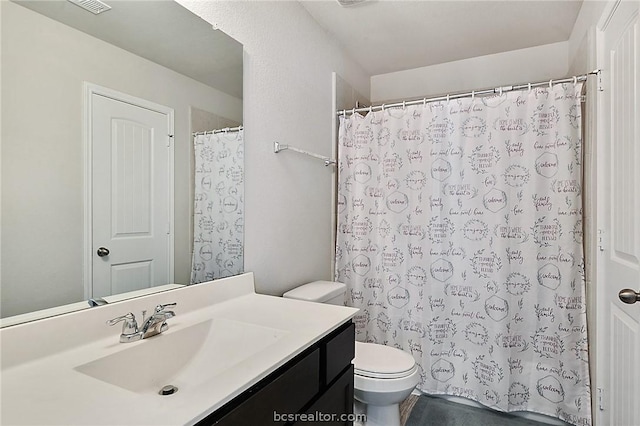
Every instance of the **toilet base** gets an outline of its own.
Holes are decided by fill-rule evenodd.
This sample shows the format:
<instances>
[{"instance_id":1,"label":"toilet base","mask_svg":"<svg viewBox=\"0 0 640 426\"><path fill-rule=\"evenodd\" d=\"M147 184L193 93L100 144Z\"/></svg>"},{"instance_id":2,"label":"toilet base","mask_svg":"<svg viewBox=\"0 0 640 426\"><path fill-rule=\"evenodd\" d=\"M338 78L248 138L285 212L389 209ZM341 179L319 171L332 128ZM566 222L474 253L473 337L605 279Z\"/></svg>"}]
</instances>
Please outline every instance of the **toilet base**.
<instances>
[{"instance_id":1,"label":"toilet base","mask_svg":"<svg viewBox=\"0 0 640 426\"><path fill-rule=\"evenodd\" d=\"M380 406L366 404L366 419L365 426L400 426L400 409L399 404L395 404Z\"/></svg>"},{"instance_id":2,"label":"toilet base","mask_svg":"<svg viewBox=\"0 0 640 426\"><path fill-rule=\"evenodd\" d=\"M364 420L366 413L366 404L354 398L354 411L355 419L353 425L354 426L364 426L363 418Z\"/></svg>"}]
</instances>

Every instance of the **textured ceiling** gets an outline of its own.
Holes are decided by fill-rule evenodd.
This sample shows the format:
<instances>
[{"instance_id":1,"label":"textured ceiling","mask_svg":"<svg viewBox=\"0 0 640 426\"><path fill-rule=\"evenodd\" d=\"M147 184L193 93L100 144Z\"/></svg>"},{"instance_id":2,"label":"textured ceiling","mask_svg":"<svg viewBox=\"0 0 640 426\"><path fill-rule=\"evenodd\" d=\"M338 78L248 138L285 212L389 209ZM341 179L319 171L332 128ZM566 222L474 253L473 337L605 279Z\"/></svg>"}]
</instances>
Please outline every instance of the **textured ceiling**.
<instances>
[{"instance_id":1,"label":"textured ceiling","mask_svg":"<svg viewBox=\"0 0 640 426\"><path fill-rule=\"evenodd\" d=\"M376 75L552 43L568 40L582 4L582 0L540 1L498 0L494 1L368 0L355 6L343 7L335 0L300 0L301 4L322 27L339 41L356 61L371 75Z\"/></svg>"}]
</instances>

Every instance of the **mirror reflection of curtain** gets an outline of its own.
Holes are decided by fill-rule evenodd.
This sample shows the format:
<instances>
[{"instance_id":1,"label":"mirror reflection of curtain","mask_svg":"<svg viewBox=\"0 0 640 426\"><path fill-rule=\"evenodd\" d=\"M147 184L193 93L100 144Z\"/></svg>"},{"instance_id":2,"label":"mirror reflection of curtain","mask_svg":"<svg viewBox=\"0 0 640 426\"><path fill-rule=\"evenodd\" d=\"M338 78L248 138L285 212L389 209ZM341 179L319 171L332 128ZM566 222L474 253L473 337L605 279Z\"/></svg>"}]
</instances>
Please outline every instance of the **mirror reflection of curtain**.
<instances>
[{"instance_id":1,"label":"mirror reflection of curtain","mask_svg":"<svg viewBox=\"0 0 640 426\"><path fill-rule=\"evenodd\" d=\"M191 284L222 278L238 274L243 271L244 194L243 185L244 168L243 157L244 150L243 129L237 131L225 131L196 135L194 139L195 161L194 239Z\"/></svg>"}]
</instances>

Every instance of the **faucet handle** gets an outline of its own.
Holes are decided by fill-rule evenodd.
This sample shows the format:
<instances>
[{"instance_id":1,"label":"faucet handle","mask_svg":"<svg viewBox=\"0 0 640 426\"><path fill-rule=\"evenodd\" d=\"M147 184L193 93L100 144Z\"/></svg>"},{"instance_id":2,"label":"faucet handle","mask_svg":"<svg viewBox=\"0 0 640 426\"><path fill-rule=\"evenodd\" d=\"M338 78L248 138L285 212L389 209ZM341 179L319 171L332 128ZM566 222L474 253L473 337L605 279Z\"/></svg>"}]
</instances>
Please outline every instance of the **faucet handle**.
<instances>
[{"instance_id":1,"label":"faucet handle","mask_svg":"<svg viewBox=\"0 0 640 426\"><path fill-rule=\"evenodd\" d=\"M172 308L176 306L178 304L174 302L175 303L163 304L158 304L155 308L155 313L159 313L163 312L166 308Z\"/></svg>"},{"instance_id":2,"label":"faucet handle","mask_svg":"<svg viewBox=\"0 0 640 426\"><path fill-rule=\"evenodd\" d=\"M134 313L130 312L125 315L117 317L107 321L106 322L107 325L112 326L122 321L125 323L123 323L122 334L124 335L133 334L138 331L138 327L137 323Z\"/></svg>"}]
</instances>

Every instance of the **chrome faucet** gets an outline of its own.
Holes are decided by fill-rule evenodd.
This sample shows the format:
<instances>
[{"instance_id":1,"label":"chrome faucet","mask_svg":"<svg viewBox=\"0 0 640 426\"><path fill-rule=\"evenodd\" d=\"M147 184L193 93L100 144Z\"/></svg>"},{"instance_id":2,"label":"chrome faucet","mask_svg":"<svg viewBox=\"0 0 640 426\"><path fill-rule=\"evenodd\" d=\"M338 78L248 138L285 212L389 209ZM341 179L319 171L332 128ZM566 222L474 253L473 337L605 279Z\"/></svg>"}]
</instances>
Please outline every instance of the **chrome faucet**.
<instances>
[{"instance_id":1,"label":"chrome faucet","mask_svg":"<svg viewBox=\"0 0 640 426\"><path fill-rule=\"evenodd\" d=\"M165 309L175 307L177 303L169 303L171 304L157 305L154 310L154 313L147 318L145 318L146 311L143 311L143 323L139 329L134 313L130 312L126 314L107 321L107 325L112 326L123 320L123 325L122 332L120 336L120 342L125 343L140 340L160 334L168 329L168 325L166 320L175 316L175 312Z\"/></svg>"},{"instance_id":2,"label":"chrome faucet","mask_svg":"<svg viewBox=\"0 0 640 426\"><path fill-rule=\"evenodd\" d=\"M143 314L143 324L139 331L142 333L141 339L147 338L163 332L169 328L166 320L175 316L175 312L164 310L167 308L172 308L176 306L176 303L169 303L171 304L158 305L156 306L152 315L145 319Z\"/></svg>"},{"instance_id":3,"label":"chrome faucet","mask_svg":"<svg viewBox=\"0 0 640 426\"><path fill-rule=\"evenodd\" d=\"M120 337L120 342L124 343L142 339L138 329L137 323L134 313L130 312L125 315L106 321L107 325L112 326L121 321L123 321L123 325L122 330Z\"/></svg>"}]
</instances>

